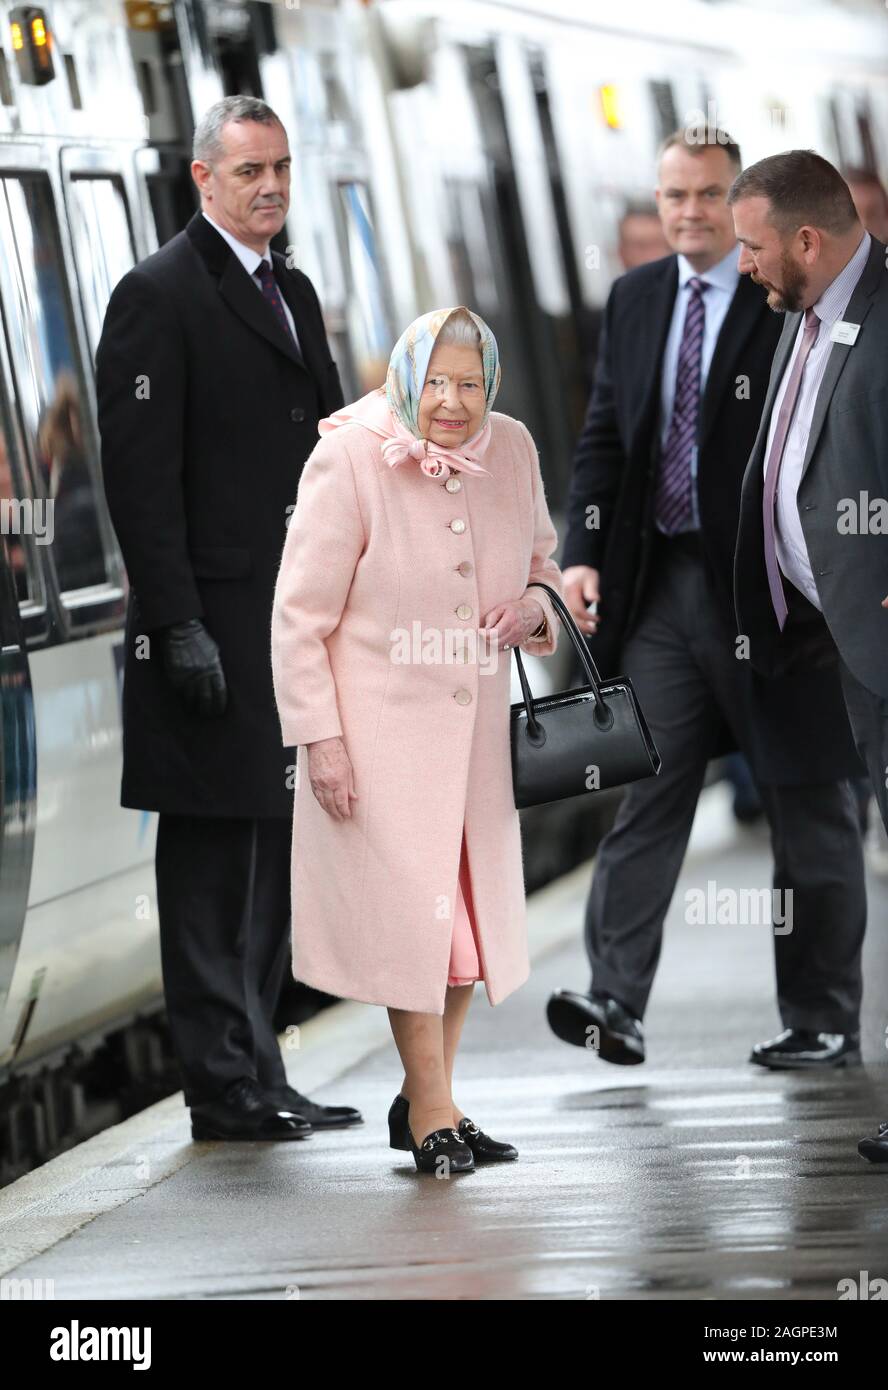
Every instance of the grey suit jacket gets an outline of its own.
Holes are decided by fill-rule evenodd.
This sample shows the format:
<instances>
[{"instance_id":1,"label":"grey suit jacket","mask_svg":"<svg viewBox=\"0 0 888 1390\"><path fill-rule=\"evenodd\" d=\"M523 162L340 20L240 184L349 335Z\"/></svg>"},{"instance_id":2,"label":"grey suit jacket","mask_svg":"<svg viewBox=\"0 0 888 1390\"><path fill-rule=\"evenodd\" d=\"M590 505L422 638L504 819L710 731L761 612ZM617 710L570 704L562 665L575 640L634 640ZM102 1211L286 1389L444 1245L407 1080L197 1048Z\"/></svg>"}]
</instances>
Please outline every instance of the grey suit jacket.
<instances>
[{"instance_id":1,"label":"grey suit jacket","mask_svg":"<svg viewBox=\"0 0 888 1390\"><path fill-rule=\"evenodd\" d=\"M888 249L874 237L866 265L844 314L844 320L861 326L854 345L833 343L815 405L797 498L799 513L823 615L838 652L856 677L873 692L888 698L888 611L880 603L888 594ZM765 566L762 508L764 458L773 403L795 341L801 314L788 314L774 357L761 422L744 477L735 565L735 601L740 632L750 637L750 660L762 671L772 675L791 667L800 629L793 622L793 611L801 606L798 591L785 582L791 617L781 635L770 597Z\"/></svg>"}]
</instances>

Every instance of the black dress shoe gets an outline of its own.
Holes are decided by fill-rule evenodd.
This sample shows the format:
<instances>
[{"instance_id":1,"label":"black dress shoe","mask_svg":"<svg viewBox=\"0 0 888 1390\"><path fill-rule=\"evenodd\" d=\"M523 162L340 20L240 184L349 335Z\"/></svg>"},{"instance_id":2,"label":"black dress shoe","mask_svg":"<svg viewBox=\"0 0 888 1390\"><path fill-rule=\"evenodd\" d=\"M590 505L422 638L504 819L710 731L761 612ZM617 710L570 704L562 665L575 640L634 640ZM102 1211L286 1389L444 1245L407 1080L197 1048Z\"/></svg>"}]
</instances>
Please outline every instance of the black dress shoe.
<instances>
[{"instance_id":1,"label":"black dress shoe","mask_svg":"<svg viewBox=\"0 0 888 1390\"><path fill-rule=\"evenodd\" d=\"M511 1143L493 1140L465 1115L459 1122L458 1130L471 1150L476 1164L516 1160L519 1152Z\"/></svg>"},{"instance_id":2,"label":"black dress shoe","mask_svg":"<svg viewBox=\"0 0 888 1390\"><path fill-rule=\"evenodd\" d=\"M471 1150L476 1163L482 1163L518 1159L518 1151L510 1144L494 1140L483 1132L468 1117L463 1117L458 1126L459 1134ZM388 1122L391 1148L409 1150L408 1127L409 1101L400 1092L393 1102L388 1115Z\"/></svg>"},{"instance_id":3,"label":"black dress shoe","mask_svg":"<svg viewBox=\"0 0 888 1390\"><path fill-rule=\"evenodd\" d=\"M446 1128L435 1130L425 1137L418 1148L408 1123L407 1134L409 1144L417 1169L422 1172L438 1174L465 1173L474 1171L474 1157L472 1151L456 1129ZM443 1157L447 1163L446 1168L442 1168L441 1161Z\"/></svg>"},{"instance_id":4,"label":"black dress shoe","mask_svg":"<svg viewBox=\"0 0 888 1390\"><path fill-rule=\"evenodd\" d=\"M363 1117L357 1109L347 1106L327 1106L316 1103L290 1086L268 1090L262 1092L276 1107L297 1113L305 1118L313 1129L344 1127L363 1123Z\"/></svg>"},{"instance_id":5,"label":"black dress shoe","mask_svg":"<svg viewBox=\"0 0 888 1390\"><path fill-rule=\"evenodd\" d=\"M643 1024L614 998L600 993L584 994L560 989L552 994L547 1004L547 1019L552 1030L561 1040L596 1053L603 1060L620 1065L634 1065L645 1062ZM592 1046L596 1036L589 1030L593 1027L597 1029L597 1046Z\"/></svg>"},{"instance_id":6,"label":"black dress shoe","mask_svg":"<svg viewBox=\"0 0 888 1390\"><path fill-rule=\"evenodd\" d=\"M300 1114L278 1108L265 1097L254 1079L247 1077L231 1083L222 1099L191 1107L192 1133L193 1140L264 1141L291 1140L309 1138L312 1133L312 1125Z\"/></svg>"},{"instance_id":7,"label":"black dress shoe","mask_svg":"<svg viewBox=\"0 0 888 1390\"><path fill-rule=\"evenodd\" d=\"M861 1063L859 1035L787 1029L773 1039L754 1046L749 1058L751 1062L773 1069L827 1069Z\"/></svg>"},{"instance_id":8,"label":"black dress shoe","mask_svg":"<svg viewBox=\"0 0 888 1390\"><path fill-rule=\"evenodd\" d=\"M872 1138L867 1138L861 1141L858 1146L858 1151L861 1156L874 1163L888 1163L888 1121L879 1126L878 1135Z\"/></svg>"}]
</instances>

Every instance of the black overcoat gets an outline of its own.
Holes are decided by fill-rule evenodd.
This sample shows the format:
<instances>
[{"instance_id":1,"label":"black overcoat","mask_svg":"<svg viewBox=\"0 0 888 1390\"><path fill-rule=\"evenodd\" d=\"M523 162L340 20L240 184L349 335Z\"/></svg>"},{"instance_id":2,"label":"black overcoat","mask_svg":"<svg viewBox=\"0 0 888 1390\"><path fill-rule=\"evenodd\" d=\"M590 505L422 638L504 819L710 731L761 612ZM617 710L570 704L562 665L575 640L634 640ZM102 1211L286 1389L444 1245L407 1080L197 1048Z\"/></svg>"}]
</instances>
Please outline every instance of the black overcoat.
<instances>
[{"instance_id":1,"label":"black overcoat","mask_svg":"<svg viewBox=\"0 0 888 1390\"><path fill-rule=\"evenodd\" d=\"M272 252L276 281L293 315L302 354L223 237L198 211L180 234L125 275L111 296L96 357L98 410L105 492L129 577L123 703L122 805L171 813L231 817L291 816L295 750L282 747L272 683L269 637L273 594L288 522L304 462L318 441L317 420L342 406L343 398L336 364L332 359L317 297L309 278ZM159 628L193 617L201 618L219 646L229 694L227 712L214 720L190 713L164 677Z\"/></svg>"},{"instance_id":2,"label":"black overcoat","mask_svg":"<svg viewBox=\"0 0 888 1390\"><path fill-rule=\"evenodd\" d=\"M652 575L653 518L659 452L661 367L678 285L677 257L672 255L630 271L615 282L607 303L598 352L595 385L576 452L568 506L568 524L561 565L588 564L601 571L601 625L588 644L603 676L619 673L622 647L633 626ZM756 438L783 318L768 309L764 290L742 275L716 342L701 403L698 433L698 493L702 541L712 600L734 633L736 629L733 574L742 480ZM745 692L755 744L754 769L761 780L775 784L810 784L862 773L849 728L836 666L799 667L790 674L767 680L757 673L741 647L736 669ZM725 727L709 751L713 757L736 746L732 733Z\"/></svg>"}]
</instances>

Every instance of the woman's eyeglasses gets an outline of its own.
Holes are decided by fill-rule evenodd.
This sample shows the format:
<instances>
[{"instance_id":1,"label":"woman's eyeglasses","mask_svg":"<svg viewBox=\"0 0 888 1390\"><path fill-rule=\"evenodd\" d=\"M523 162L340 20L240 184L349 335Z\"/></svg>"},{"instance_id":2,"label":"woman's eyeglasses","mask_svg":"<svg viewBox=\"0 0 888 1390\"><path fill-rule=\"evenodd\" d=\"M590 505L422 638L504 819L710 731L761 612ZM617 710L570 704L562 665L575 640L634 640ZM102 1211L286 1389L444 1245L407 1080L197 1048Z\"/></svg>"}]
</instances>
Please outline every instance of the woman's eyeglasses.
<instances>
[{"instance_id":1,"label":"woman's eyeglasses","mask_svg":"<svg viewBox=\"0 0 888 1390\"><path fill-rule=\"evenodd\" d=\"M449 393L452 382L455 381L459 393L473 396L482 394L483 390L481 383L468 379L453 379L442 373L436 373L435 375L427 378L423 387L423 394L427 396L433 396L443 400Z\"/></svg>"}]
</instances>

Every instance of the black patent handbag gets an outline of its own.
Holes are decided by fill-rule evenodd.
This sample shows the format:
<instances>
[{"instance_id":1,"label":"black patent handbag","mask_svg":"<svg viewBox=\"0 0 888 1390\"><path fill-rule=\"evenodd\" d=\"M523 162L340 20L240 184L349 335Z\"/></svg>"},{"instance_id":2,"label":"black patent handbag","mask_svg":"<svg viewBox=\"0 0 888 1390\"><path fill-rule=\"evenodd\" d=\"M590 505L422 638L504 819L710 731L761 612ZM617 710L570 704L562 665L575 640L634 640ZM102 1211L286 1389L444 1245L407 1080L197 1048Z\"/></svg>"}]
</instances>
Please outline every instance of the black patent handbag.
<instances>
[{"instance_id":1,"label":"black patent handbag","mask_svg":"<svg viewBox=\"0 0 888 1390\"><path fill-rule=\"evenodd\" d=\"M621 676L602 681L576 623L557 591L545 583L533 582L547 592L576 649L589 682L584 686L534 700L517 645L514 650L524 700L511 706L511 757L515 803L519 809L622 785L660 773L661 761L630 680Z\"/></svg>"}]
</instances>

